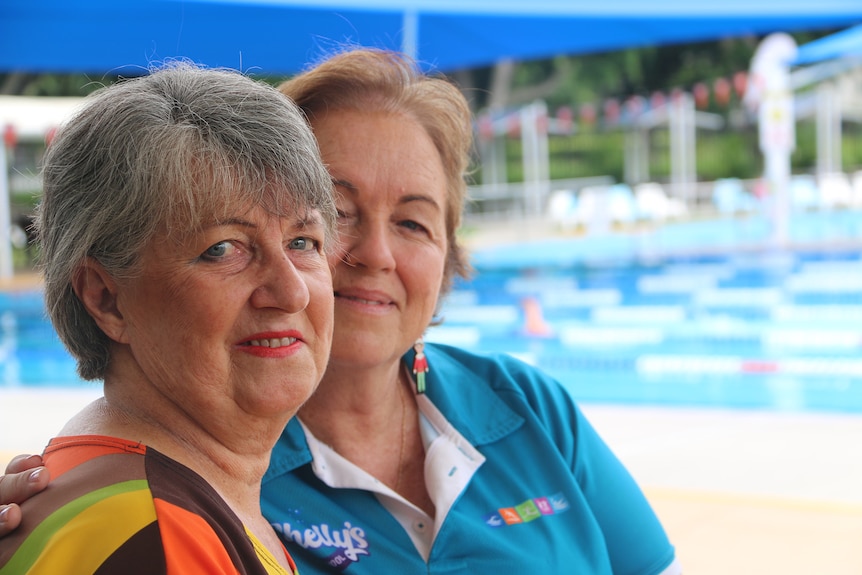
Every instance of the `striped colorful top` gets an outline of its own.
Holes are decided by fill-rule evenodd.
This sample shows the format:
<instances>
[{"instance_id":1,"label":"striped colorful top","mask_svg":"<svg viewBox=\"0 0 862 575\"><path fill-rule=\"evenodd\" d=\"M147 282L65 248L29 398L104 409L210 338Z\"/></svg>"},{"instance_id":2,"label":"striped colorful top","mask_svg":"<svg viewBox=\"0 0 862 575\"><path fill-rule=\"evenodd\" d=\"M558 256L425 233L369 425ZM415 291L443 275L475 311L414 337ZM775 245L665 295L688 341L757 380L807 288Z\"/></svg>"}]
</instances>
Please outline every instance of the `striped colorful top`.
<instances>
[{"instance_id":1,"label":"striped colorful top","mask_svg":"<svg viewBox=\"0 0 862 575\"><path fill-rule=\"evenodd\" d=\"M45 450L44 458L53 480L46 491L22 504L24 523L15 532L0 540L0 575L121 574L175 575L182 573L257 575L291 575L281 567L277 560L251 533L210 485L194 471L143 444L106 436L87 435L55 438ZM284 550L294 575L297 571L292 559Z\"/></svg>"}]
</instances>

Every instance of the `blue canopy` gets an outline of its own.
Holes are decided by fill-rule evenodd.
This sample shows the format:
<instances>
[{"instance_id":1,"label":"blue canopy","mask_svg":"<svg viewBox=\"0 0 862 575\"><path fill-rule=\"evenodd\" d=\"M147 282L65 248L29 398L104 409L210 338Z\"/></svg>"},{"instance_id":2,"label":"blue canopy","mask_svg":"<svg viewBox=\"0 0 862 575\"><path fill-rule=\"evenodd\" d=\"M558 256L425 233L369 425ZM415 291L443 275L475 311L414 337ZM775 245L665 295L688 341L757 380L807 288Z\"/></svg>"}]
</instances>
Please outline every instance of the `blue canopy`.
<instances>
[{"instance_id":1,"label":"blue canopy","mask_svg":"<svg viewBox=\"0 0 862 575\"><path fill-rule=\"evenodd\" d=\"M862 58L862 24L805 44L799 47L794 64L808 64L828 60L851 57Z\"/></svg>"},{"instance_id":2,"label":"blue canopy","mask_svg":"<svg viewBox=\"0 0 862 575\"><path fill-rule=\"evenodd\" d=\"M0 72L141 72L151 63L180 56L211 66L233 67L253 74L293 74L312 61L344 43L402 49L417 56L425 67L445 71L489 65L502 58L536 59L555 55L607 51L653 44L691 42L778 31L833 29L862 22L862 0L724 0L717 2L681 0L364 0L0 0Z\"/></svg>"}]
</instances>

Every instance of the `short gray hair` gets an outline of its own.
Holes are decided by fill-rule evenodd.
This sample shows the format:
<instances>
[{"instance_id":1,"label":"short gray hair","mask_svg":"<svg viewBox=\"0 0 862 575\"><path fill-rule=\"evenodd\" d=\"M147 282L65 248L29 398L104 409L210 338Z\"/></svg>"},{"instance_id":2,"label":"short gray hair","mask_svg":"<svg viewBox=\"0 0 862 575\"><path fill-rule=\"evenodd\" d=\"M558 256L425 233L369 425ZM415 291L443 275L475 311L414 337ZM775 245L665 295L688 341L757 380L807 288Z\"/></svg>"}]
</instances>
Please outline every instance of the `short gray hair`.
<instances>
[{"instance_id":1,"label":"short gray hair","mask_svg":"<svg viewBox=\"0 0 862 575\"><path fill-rule=\"evenodd\" d=\"M317 209L327 227L327 244L333 239L336 219L331 180L319 156L316 142L300 110L277 90L234 71L209 69L185 62L173 62L153 70L148 75L118 82L93 94L87 104L61 128L47 150L43 165L43 196L36 212L35 227L39 243L47 310L56 331L77 362L78 372L84 379L103 379L110 359L110 340L97 326L73 291L72 280L88 256L97 260L113 278L130 278L139 272L139 253L158 230L181 234L227 215L232 208L262 205L274 215L302 215Z\"/></svg>"}]
</instances>

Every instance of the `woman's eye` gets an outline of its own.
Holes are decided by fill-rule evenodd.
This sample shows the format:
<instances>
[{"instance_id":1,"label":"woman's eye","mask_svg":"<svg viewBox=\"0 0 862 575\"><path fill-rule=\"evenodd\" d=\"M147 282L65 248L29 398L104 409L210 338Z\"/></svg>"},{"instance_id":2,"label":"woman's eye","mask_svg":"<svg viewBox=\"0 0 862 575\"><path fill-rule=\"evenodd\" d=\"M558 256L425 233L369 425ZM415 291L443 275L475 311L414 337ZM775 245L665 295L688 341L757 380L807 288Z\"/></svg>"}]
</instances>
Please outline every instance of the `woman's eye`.
<instances>
[{"instance_id":1,"label":"woman's eye","mask_svg":"<svg viewBox=\"0 0 862 575\"><path fill-rule=\"evenodd\" d=\"M346 211L338 209L336 213L337 213L337 221L338 225L345 225L349 223L354 219L352 214Z\"/></svg>"},{"instance_id":2,"label":"woman's eye","mask_svg":"<svg viewBox=\"0 0 862 575\"><path fill-rule=\"evenodd\" d=\"M412 220L406 220L401 222L402 226L414 231L424 231L426 230L425 226L416 222Z\"/></svg>"},{"instance_id":3,"label":"woman's eye","mask_svg":"<svg viewBox=\"0 0 862 575\"><path fill-rule=\"evenodd\" d=\"M229 252L232 247L231 243L227 241L221 241L209 247L202 255L205 259L213 260L225 257Z\"/></svg>"},{"instance_id":4,"label":"woman's eye","mask_svg":"<svg viewBox=\"0 0 862 575\"><path fill-rule=\"evenodd\" d=\"M313 239L305 237L299 237L291 240L287 247L292 250L303 251L316 250L320 243Z\"/></svg>"}]
</instances>

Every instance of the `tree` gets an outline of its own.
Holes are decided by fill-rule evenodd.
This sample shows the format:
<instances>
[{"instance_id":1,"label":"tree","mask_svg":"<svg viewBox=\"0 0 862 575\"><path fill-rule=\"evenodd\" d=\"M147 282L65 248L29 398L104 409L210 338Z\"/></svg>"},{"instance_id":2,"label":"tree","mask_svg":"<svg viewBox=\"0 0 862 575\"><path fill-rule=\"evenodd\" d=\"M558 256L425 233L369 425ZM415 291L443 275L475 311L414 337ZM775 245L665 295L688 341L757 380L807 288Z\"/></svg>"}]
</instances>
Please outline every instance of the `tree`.
<instances>
[{"instance_id":1,"label":"tree","mask_svg":"<svg viewBox=\"0 0 862 575\"><path fill-rule=\"evenodd\" d=\"M649 46L596 54L564 55L542 60L523 62L504 60L491 67L462 71L452 75L471 97L474 108L518 106L539 99L545 100L550 108L584 102L597 102L612 97L624 97L639 94L645 96L657 91L668 92L676 88L689 89L698 82L710 82L720 77L730 77L736 72L748 70L754 52L762 39L760 35L689 44ZM793 34L799 45L835 31L817 32Z\"/></svg>"}]
</instances>

